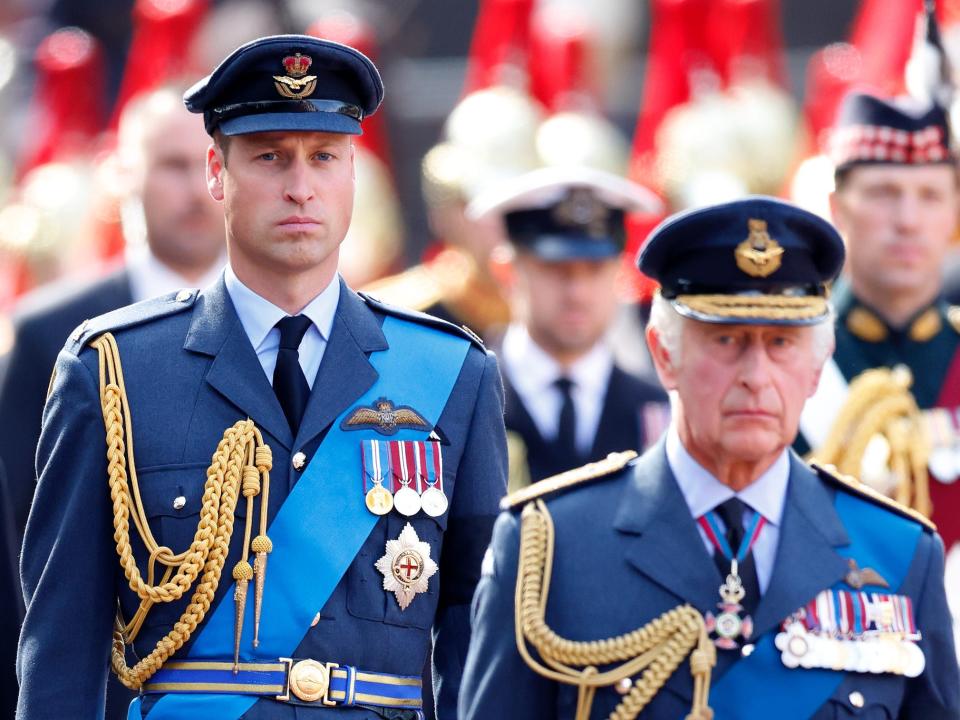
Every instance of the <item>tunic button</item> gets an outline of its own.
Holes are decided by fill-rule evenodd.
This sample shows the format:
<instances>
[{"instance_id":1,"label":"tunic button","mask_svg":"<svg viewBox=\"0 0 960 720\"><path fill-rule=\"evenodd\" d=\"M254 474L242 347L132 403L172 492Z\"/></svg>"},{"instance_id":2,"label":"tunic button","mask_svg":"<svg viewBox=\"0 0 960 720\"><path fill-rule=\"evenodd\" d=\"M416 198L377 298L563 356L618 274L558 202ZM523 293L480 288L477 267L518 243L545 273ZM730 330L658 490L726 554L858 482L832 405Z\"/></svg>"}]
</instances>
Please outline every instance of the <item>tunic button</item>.
<instances>
[{"instance_id":1,"label":"tunic button","mask_svg":"<svg viewBox=\"0 0 960 720\"><path fill-rule=\"evenodd\" d=\"M306 463L306 455L302 452L298 452L293 455L292 460L292 465L295 470L300 471L303 469Z\"/></svg>"},{"instance_id":2,"label":"tunic button","mask_svg":"<svg viewBox=\"0 0 960 720\"><path fill-rule=\"evenodd\" d=\"M851 705L856 708L863 708L865 703L865 699L862 693L858 691L854 691L849 694L848 699Z\"/></svg>"},{"instance_id":3,"label":"tunic button","mask_svg":"<svg viewBox=\"0 0 960 720\"><path fill-rule=\"evenodd\" d=\"M181 495L175 498L173 502L173 508L176 510L180 510L184 508L186 504L186 498Z\"/></svg>"},{"instance_id":4,"label":"tunic button","mask_svg":"<svg viewBox=\"0 0 960 720\"><path fill-rule=\"evenodd\" d=\"M621 695L625 695L631 690L633 683L632 679L628 677L620 679L615 686L616 692Z\"/></svg>"},{"instance_id":5,"label":"tunic button","mask_svg":"<svg viewBox=\"0 0 960 720\"><path fill-rule=\"evenodd\" d=\"M193 294L191 290L184 289L179 291L175 298L176 302L184 303L190 300Z\"/></svg>"}]
</instances>

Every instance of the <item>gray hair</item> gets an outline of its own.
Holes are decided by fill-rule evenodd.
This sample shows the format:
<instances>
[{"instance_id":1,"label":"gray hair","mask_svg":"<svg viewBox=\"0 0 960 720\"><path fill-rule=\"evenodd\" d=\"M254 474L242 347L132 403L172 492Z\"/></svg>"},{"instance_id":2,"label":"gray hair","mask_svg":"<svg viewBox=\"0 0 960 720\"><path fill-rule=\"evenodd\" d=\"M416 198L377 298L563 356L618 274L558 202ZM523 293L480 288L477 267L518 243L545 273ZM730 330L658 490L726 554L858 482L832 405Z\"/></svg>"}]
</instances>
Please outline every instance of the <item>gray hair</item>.
<instances>
[{"instance_id":1,"label":"gray hair","mask_svg":"<svg viewBox=\"0 0 960 720\"><path fill-rule=\"evenodd\" d=\"M654 294L648 326L655 330L662 345L675 365L679 364L682 352L682 322L683 318L658 291ZM826 362L833 350L835 341L834 332L834 324L835 314L833 308L828 306L828 315L820 322L812 326L814 331L812 345L814 353L814 363L819 366Z\"/></svg>"}]
</instances>

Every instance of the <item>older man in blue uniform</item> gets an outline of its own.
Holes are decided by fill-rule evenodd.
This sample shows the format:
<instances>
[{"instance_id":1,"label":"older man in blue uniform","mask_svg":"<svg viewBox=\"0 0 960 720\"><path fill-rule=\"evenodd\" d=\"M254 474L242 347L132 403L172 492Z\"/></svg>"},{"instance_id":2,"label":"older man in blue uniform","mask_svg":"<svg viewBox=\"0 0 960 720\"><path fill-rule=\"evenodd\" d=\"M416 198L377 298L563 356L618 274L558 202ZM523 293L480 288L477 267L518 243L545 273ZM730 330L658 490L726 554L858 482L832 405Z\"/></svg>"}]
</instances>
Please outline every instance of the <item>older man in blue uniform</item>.
<instances>
[{"instance_id":1,"label":"older man in blue uniform","mask_svg":"<svg viewBox=\"0 0 960 720\"><path fill-rule=\"evenodd\" d=\"M807 466L790 450L801 410L833 345L825 285L839 272L844 250L837 232L824 220L773 198L752 198L668 218L649 238L639 258L640 268L661 283L647 334L656 368L675 405L672 425L663 441L635 461L628 453L545 481L506 498L474 604L474 632L460 700L461 718L770 718L829 718L842 717L955 718L960 716L960 684L944 591L942 541L923 518L826 469Z\"/></svg>"},{"instance_id":2,"label":"older man in blue uniform","mask_svg":"<svg viewBox=\"0 0 960 720\"><path fill-rule=\"evenodd\" d=\"M303 35L259 39L239 48L184 97L215 140L207 155L208 186L225 209L229 265L222 280L200 292L186 290L93 319L77 329L58 359L38 451L39 483L27 529L22 564L27 613L19 650L20 715L31 718L101 718L108 666L141 695L131 708L130 718L422 717L421 674L431 650L438 717L452 717L469 635L468 608L506 478L501 392L495 360L476 340L443 321L390 308L351 291L337 276L338 249L349 225L353 190L353 137L382 101L382 84L375 65L352 48Z\"/></svg>"}]
</instances>

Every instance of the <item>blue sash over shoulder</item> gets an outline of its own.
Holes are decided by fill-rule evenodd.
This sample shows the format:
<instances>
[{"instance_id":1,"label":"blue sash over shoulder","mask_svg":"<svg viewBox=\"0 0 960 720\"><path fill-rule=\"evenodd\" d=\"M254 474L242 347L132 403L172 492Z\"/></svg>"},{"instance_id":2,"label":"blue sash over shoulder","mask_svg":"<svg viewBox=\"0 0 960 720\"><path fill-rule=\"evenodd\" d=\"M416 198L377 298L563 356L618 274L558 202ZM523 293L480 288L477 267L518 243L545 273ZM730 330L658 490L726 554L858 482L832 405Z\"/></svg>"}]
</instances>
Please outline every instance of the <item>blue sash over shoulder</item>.
<instances>
[{"instance_id":1,"label":"blue sash over shoulder","mask_svg":"<svg viewBox=\"0 0 960 720\"><path fill-rule=\"evenodd\" d=\"M336 420L269 527L274 549L270 556L269 581L265 587L263 603L264 622L261 627L260 644L255 653L252 644L253 618L246 619L241 640L241 661L270 661L291 656L306 634L317 611L323 607L379 519L369 512L358 492L357 464L342 460L360 452L357 440L339 428L349 409ZM370 362L380 375L374 385L352 405L370 405L379 397L390 397L416 408L432 428L445 408L470 346L468 340L422 325L387 316L382 327L390 351L372 353ZM224 694L172 694L162 696L148 714L149 720L185 720L192 718L236 720L256 702L258 697ZM230 658L233 654L234 611L232 588L205 622L185 659ZM429 433L422 430L400 430L393 439L425 440ZM141 718L139 698L131 706L129 718ZM309 582L304 581L303 567L311 567ZM430 352L422 352L428 341ZM252 616L252 603L246 609Z\"/></svg>"}]
</instances>

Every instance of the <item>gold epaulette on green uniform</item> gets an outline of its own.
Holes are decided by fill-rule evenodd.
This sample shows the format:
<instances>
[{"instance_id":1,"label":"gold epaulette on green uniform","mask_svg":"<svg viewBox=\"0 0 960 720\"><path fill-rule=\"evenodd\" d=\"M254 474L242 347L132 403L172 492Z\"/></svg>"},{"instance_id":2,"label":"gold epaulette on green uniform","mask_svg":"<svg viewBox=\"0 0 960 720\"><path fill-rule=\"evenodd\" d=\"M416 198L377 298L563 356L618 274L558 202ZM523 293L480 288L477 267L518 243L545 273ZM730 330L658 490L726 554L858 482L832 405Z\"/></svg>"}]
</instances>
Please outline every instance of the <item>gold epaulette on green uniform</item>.
<instances>
[{"instance_id":1,"label":"gold epaulette on green uniform","mask_svg":"<svg viewBox=\"0 0 960 720\"><path fill-rule=\"evenodd\" d=\"M843 489L851 492L909 519L919 523L932 532L937 530L936 525L928 518L921 513L898 502L881 493L850 475L839 473L833 465L819 465L812 462L811 467L824 479L829 481Z\"/></svg>"},{"instance_id":2,"label":"gold epaulette on green uniform","mask_svg":"<svg viewBox=\"0 0 960 720\"><path fill-rule=\"evenodd\" d=\"M501 509L510 509L529 502L534 499L596 479L607 476L620 470L632 460L637 457L637 453L633 450L609 454L605 459L579 467L534 483L505 497L501 502Z\"/></svg>"}]
</instances>

